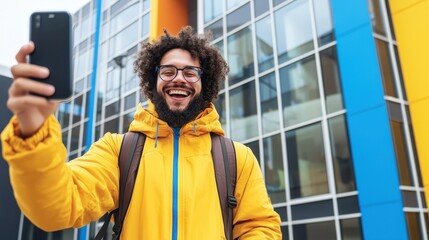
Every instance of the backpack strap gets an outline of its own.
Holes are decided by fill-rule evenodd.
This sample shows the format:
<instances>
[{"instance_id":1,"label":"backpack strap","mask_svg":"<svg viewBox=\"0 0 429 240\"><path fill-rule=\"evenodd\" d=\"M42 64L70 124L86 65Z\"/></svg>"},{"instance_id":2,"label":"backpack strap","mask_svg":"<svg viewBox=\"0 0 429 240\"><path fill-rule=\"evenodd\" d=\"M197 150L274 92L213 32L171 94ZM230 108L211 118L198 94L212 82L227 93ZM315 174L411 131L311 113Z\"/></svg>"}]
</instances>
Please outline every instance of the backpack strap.
<instances>
[{"instance_id":1,"label":"backpack strap","mask_svg":"<svg viewBox=\"0 0 429 240\"><path fill-rule=\"evenodd\" d=\"M121 146L118 163L120 171L119 201L119 207L109 213L107 218L99 232L94 239L95 240L107 239L107 228L112 215L114 215L115 222L113 228L113 233L112 240L119 239L122 229L123 222L130 202L141 157L146 137L144 134L136 132L126 132L124 136Z\"/></svg>"},{"instance_id":2,"label":"backpack strap","mask_svg":"<svg viewBox=\"0 0 429 240\"><path fill-rule=\"evenodd\" d=\"M236 180L236 170L237 172L236 159L234 146L232 140L212 133L211 135L212 145L212 156L214 165L215 175L218 191L222 212L224 226L225 236L227 240L233 240L233 209L238 204L234 195Z\"/></svg>"}]
</instances>

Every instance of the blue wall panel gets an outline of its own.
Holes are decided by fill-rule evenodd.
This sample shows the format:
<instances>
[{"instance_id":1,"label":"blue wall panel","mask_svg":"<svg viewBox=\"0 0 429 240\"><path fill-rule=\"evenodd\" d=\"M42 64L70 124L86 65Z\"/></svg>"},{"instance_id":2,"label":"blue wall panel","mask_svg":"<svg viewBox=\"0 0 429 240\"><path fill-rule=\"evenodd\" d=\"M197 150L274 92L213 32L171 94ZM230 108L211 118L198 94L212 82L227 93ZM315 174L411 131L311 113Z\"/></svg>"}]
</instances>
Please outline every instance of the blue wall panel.
<instances>
[{"instance_id":1,"label":"blue wall panel","mask_svg":"<svg viewBox=\"0 0 429 240\"><path fill-rule=\"evenodd\" d=\"M385 100L381 76L374 39L372 33L372 29L367 1L356 1L332 0L332 10L337 43L337 47L343 91L350 141L354 164L357 184L359 201L362 217L362 226L365 239L407 239L407 231L400 190L394 150Z\"/></svg>"}]
</instances>

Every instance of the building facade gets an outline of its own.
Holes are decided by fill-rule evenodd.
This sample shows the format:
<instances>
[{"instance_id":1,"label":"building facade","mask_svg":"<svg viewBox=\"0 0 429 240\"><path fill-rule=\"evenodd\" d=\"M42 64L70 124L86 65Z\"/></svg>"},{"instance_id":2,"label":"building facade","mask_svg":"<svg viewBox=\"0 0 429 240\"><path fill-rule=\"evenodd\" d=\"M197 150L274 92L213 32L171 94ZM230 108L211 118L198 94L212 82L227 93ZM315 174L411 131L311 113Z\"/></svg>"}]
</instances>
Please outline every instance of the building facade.
<instances>
[{"instance_id":1,"label":"building facade","mask_svg":"<svg viewBox=\"0 0 429 240\"><path fill-rule=\"evenodd\" d=\"M429 0L367 0L353 1L331 0L132 0L93 0L74 14L74 94L71 100L60 105L57 116L62 126L63 141L69 150L69 160L83 155L91 144L107 132L126 132L138 103L147 105L146 99L140 94L139 80L133 72L133 63L141 41L150 41L161 35L164 27L174 35L183 25L191 25L200 33L211 31L213 35L212 43L220 50L230 66L230 72L215 104L227 136L250 147L258 158L272 203L281 217L283 239L429 239L427 206L429 177L429 144L428 111L429 107L428 56L429 28L425 25L429 20ZM83 228L61 231L56 239L92 239L100 224L93 223Z\"/></svg>"}]
</instances>

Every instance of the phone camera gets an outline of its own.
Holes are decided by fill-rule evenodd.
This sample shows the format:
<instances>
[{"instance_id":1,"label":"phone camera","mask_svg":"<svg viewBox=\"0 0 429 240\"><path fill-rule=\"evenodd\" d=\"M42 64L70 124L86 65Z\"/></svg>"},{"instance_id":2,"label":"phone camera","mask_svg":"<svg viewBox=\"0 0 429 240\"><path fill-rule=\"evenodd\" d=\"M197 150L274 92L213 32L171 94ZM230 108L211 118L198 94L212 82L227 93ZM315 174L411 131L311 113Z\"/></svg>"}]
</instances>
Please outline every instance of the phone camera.
<instances>
[{"instance_id":1,"label":"phone camera","mask_svg":"<svg viewBox=\"0 0 429 240\"><path fill-rule=\"evenodd\" d=\"M35 19L36 17L35 26L36 28L40 28L41 22L41 16L40 15L36 15Z\"/></svg>"}]
</instances>

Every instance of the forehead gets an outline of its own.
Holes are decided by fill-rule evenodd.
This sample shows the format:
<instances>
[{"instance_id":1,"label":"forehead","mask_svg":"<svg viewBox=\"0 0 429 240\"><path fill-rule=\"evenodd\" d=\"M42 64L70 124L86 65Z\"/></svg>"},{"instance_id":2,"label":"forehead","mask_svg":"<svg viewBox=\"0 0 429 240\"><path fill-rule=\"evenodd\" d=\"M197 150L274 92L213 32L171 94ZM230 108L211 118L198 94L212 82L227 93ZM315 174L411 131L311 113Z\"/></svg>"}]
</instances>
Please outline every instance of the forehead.
<instances>
[{"instance_id":1,"label":"forehead","mask_svg":"<svg viewBox=\"0 0 429 240\"><path fill-rule=\"evenodd\" d=\"M195 66L200 67L200 64L198 58L192 57L189 51L183 49L177 48L169 50L165 53L161 59L160 64L161 65L174 65L177 67L191 66Z\"/></svg>"}]
</instances>

